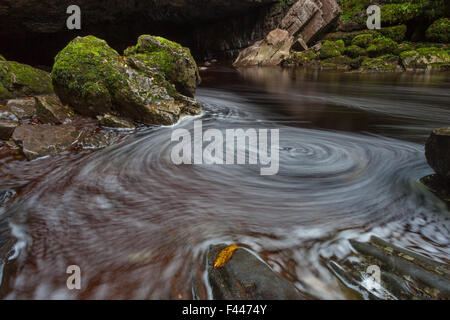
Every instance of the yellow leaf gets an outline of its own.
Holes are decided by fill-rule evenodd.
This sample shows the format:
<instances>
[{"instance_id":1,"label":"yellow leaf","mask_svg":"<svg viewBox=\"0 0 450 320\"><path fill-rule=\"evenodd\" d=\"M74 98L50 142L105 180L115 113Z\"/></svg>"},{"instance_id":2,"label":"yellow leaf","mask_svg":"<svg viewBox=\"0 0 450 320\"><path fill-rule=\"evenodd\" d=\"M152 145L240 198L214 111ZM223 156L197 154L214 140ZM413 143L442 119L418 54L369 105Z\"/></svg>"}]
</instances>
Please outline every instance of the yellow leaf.
<instances>
[{"instance_id":1,"label":"yellow leaf","mask_svg":"<svg viewBox=\"0 0 450 320\"><path fill-rule=\"evenodd\" d=\"M218 255L214 263L214 269L220 268L221 267L225 265L231 258L235 250L239 249L237 245L231 244L233 245L230 245L221 251Z\"/></svg>"}]
</instances>

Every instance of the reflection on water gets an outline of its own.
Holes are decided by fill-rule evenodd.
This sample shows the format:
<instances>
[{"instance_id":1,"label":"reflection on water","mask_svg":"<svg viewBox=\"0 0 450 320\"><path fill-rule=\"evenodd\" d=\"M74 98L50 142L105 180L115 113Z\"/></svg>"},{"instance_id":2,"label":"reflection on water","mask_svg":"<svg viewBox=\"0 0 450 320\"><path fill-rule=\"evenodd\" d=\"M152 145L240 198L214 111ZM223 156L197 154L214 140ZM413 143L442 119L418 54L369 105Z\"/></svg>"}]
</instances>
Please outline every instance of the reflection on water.
<instances>
[{"instance_id":1,"label":"reflection on water","mask_svg":"<svg viewBox=\"0 0 450 320\"><path fill-rule=\"evenodd\" d=\"M246 165L218 166L210 165L174 166L170 159L172 130L179 128L193 129L193 118L186 118L175 126L151 128L140 132L118 145L84 156L67 154L31 162L4 162L0 169L9 175L0 189L15 186L20 192L14 203L1 217L2 226L9 216L12 227L0 234L0 238L13 240L0 242L2 253L16 254L21 262L19 271L10 271L4 278L2 290L7 298L170 298L177 299L192 298L192 280L202 275L204 254L210 244L231 241L256 251L278 272L290 280L307 296L317 298L355 298L355 293L343 287L327 266L330 259L339 263L347 258L351 250L348 239L366 240L372 234L439 261L450 258L448 213L441 202L423 188L416 180L431 172L423 155L423 142L431 128L447 125L450 119L448 74L399 74L371 75L306 72L268 68L254 68L242 70L218 69L204 73L203 87L198 90L197 98L204 104L203 129L264 128L280 128L280 172L274 176L260 176L258 167ZM80 265L83 277L81 291L75 292L66 290L66 267L72 264Z\"/></svg>"}]
</instances>

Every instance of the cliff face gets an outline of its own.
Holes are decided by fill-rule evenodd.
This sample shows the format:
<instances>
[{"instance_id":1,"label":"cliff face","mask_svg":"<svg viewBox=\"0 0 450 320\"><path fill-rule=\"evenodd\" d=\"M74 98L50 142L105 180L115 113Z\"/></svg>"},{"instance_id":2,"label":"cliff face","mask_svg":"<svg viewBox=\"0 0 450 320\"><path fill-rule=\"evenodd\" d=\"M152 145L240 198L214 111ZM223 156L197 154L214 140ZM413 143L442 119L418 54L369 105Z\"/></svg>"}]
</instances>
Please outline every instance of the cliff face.
<instances>
[{"instance_id":1,"label":"cliff face","mask_svg":"<svg viewBox=\"0 0 450 320\"><path fill-rule=\"evenodd\" d=\"M273 24L278 22L279 15L285 10L278 0L99 0L95 1L87 0L0 0L0 35L1 51L7 59L20 59L25 63L51 65L55 54L76 36L92 34L103 38L120 51L131 45L138 35L150 33L167 37L191 47L195 55L205 56L235 54L235 50L246 46L256 39L264 37L264 32L273 29ZM77 4L81 9L82 23L81 30L67 30L66 21L69 16L66 12L68 5ZM288 5L296 1L287 1Z\"/></svg>"}]
</instances>

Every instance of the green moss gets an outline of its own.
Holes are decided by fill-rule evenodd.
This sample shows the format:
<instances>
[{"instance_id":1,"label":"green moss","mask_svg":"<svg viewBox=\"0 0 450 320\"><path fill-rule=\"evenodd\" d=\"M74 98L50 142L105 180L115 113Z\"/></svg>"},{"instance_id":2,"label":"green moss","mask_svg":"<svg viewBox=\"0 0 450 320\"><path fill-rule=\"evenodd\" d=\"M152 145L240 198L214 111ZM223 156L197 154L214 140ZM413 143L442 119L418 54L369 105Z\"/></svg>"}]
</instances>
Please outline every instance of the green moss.
<instances>
[{"instance_id":1,"label":"green moss","mask_svg":"<svg viewBox=\"0 0 450 320\"><path fill-rule=\"evenodd\" d=\"M345 44L343 40L333 41L329 41L327 40L322 44L319 55L320 59L325 59L340 56L345 47Z\"/></svg>"},{"instance_id":2,"label":"green moss","mask_svg":"<svg viewBox=\"0 0 450 320\"><path fill-rule=\"evenodd\" d=\"M361 64L363 60L363 57L351 58L347 56L343 55L339 56L325 59L321 61L320 62L320 66L324 69L330 69L349 70L353 68L354 69L358 68Z\"/></svg>"},{"instance_id":3,"label":"green moss","mask_svg":"<svg viewBox=\"0 0 450 320\"><path fill-rule=\"evenodd\" d=\"M387 55L385 55L375 58L367 58L362 62L361 66L360 71L367 72L383 72L402 71L399 65L399 61L398 57L390 54Z\"/></svg>"},{"instance_id":4,"label":"green moss","mask_svg":"<svg viewBox=\"0 0 450 320\"><path fill-rule=\"evenodd\" d=\"M362 48L367 48L370 44L372 41L375 35L368 33L364 34L361 34L354 37L352 41L352 45L354 45L358 46Z\"/></svg>"},{"instance_id":5,"label":"green moss","mask_svg":"<svg viewBox=\"0 0 450 320\"><path fill-rule=\"evenodd\" d=\"M412 44L407 42L402 42L404 43L399 44L396 51L395 52L396 55L400 55L400 53L407 51L413 50L413 48Z\"/></svg>"},{"instance_id":6,"label":"green moss","mask_svg":"<svg viewBox=\"0 0 450 320\"><path fill-rule=\"evenodd\" d=\"M341 2L341 6L342 12L341 17L344 21L348 21L349 20L354 16L362 12L365 12L366 8L373 2L369 0L342 0Z\"/></svg>"},{"instance_id":7,"label":"green moss","mask_svg":"<svg viewBox=\"0 0 450 320\"><path fill-rule=\"evenodd\" d=\"M448 43L450 40L450 19L448 18L442 18L437 20L427 29L426 34L426 38L431 41L434 41L444 43Z\"/></svg>"},{"instance_id":8,"label":"green moss","mask_svg":"<svg viewBox=\"0 0 450 320\"><path fill-rule=\"evenodd\" d=\"M1 60L0 63L0 82L3 89L0 89L0 99L6 99L14 97L21 97L30 96L49 93L53 92L50 75L46 72L18 62Z\"/></svg>"},{"instance_id":9,"label":"green moss","mask_svg":"<svg viewBox=\"0 0 450 320\"><path fill-rule=\"evenodd\" d=\"M419 48L415 50L405 51L399 54L402 61L403 66L408 69L425 69L432 70L439 69L446 70L446 66L450 63L450 55L448 50L440 48L433 47L423 48Z\"/></svg>"},{"instance_id":10,"label":"green moss","mask_svg":"<svg viewBox=\"0 0 450 320\"><path fill-rule=\"evenodd\" d=\"M352 45L344 49L344 54L350 57L354 58L367 55L367 54L366 50L356 45Z\"/></svg>"},{"instance_id":11,"label":"green moss","mask_svg":"<svg viewBox=\"0 0 450 320\"><path fill-rule=\"evenodd\" d=\"M406 25L397 25L399 26L388 27L379 29L378 31L384 36L393 40L397 42L400 42L404 40L406 35L407 29Z\"/></svg>"},{"instance_id":12,"label":"green moss","mask_svg":"<svg viewBox=\"0 0 450 320\"><path fill-rule=\"evenodd\" d=\"M0 53L0 61L6 61L6 60Z\"/></svg>"},{"instance_id":13,"label":"green moss","mask_svg":"<svg viewBox=\"0 0 450 320\"><path fill-rule=\"evenodd\" d=\"M139 37L137 45L126 49L124 54L127 58L136 60L136 67L141 71L147 73L149 69L157 70L157 74L174 85L178 91L189 96L193 96L197 84L200 80L197 66L188 48L183 47L179 44L163 38L147 35L143 35Z\"/></svg>"},{"instance_id":14,"label":"green moss","mask_svg":"<svg viewBox=\"0 0 450 320\"><path fill-rule=\"evenodd\" d=\"M315 62L317 58L317 54L311 49L300 52L293 52L286 61L287 65L303 66L307 66L315 63Z\"/></svg>"},{"instance_id":15,"label":"green moss","mask_svg":"<svg viewBox=\"0 0 450 320\"><path fill-rule=\"evenodd\" d=\"M398 47L398 46L397 42L393 41L392 39L386 38L380 38L373 40L369 47L367 48L367 52L371 57L375 57L386 54L390 54L395 53Z\"/></svg>"}]
</instances>

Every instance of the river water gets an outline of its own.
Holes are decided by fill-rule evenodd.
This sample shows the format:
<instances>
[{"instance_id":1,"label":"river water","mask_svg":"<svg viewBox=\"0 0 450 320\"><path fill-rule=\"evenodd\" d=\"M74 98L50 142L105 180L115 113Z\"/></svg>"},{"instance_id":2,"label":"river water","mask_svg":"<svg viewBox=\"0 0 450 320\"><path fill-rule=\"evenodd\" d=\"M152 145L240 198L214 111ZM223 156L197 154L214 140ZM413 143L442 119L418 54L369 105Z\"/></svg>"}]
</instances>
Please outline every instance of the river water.
<instances>
[{"instance_id":1,"label":"river water","mask_svg":"<svg viewBox=\"0 0 450 320\"><path fill-rule=\"evenodd\" d=\"M450 263L449 215L444 205L417 181L432 171L426 163L423 145L432 128L448 126L450 119L450 78L448 73L353 74L266 68L238 70L218 68L203 72L203 81L195 97L204 104L202 116L184 119L175 126L142 129L119 144L96 152L68 153L29 162L1 159L0 189L14 189L17 195L10 207L0 209L0 275L3 280L0 292L4 298L59 299L188 299L193 297L193 284L197 279L202 289L196 292L200 298L208 298L208 285L204 279L204 257L209 245L219 243L235 243L256 252L277 272L288 279L308 298L361 298L365 296L342 284L330 269L329 262L344 263L352 252L348 239L365 241L374 235L440 262ZM203 129L263 128L279 130L280 169L277 175L263 176L256 165L173 165L170 156L172 147L171 134L175 129L184 128L193 131L194 120L202 120ZM66 267L78 264L82 273L82 289L69 291L66 286Z\"/></svg>"}]
</instances>

